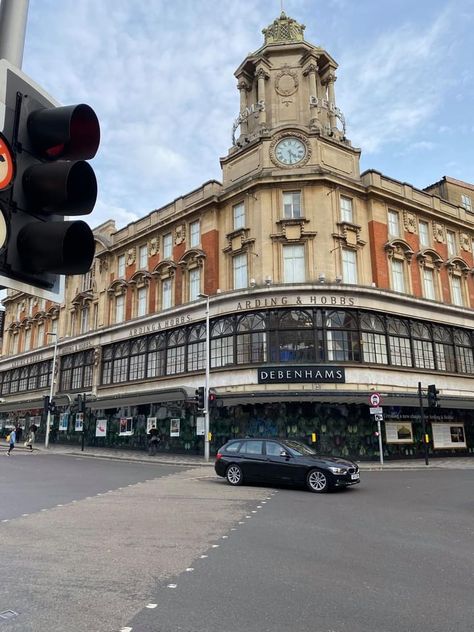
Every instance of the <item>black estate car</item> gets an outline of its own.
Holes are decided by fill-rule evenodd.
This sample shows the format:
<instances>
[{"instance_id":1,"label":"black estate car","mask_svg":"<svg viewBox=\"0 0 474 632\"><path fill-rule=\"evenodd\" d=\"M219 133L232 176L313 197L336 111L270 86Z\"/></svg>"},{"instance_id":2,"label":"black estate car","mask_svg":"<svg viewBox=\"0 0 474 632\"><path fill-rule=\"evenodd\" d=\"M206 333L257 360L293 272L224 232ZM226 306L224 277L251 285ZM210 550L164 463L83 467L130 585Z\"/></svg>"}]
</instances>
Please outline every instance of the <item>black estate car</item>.
<instances>
[{"instance_id":1,"label":"black estate car","mask_svg":"<svg viewBox=\"0 0 474 632\"><path fill-rule=\"evenodd\" d=\"M360 482L359 469L355 462L345 459L318 455L312 448L296 440L259 438L261 439L233 439L220 448L216 456L215 470L218 475L227 479L229 484L236 486L248 481L272 482L305 485L312 492L321 493L333 488L357 484Z\"/></svg>"}]
</instances>

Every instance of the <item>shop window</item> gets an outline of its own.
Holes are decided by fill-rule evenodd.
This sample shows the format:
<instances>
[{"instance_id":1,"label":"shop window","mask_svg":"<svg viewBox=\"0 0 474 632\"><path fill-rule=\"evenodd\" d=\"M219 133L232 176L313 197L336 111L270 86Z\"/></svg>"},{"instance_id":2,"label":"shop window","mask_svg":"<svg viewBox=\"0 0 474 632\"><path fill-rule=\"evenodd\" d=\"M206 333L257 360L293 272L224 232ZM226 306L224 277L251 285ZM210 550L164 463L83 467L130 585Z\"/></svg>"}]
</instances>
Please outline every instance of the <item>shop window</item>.
<instances>
[{"instance_id":1,"label":"shop window","mask_svg":"<svg viewBox=\"0 0 474 632\"><path fill-rule=\"evenodd\" d=\"M168 342L166 368L167 375L170 375L184 372L185 362L186 340L185 330L178 330L173 332L169 335Z\"/></svg>"},{"instance_id":2,"label":"shop window","mask_svg":"<svg viewBox=\"0 0 474 632\"><path fill-rule=\"evenodd\" d=\"M362 341L362 347L363 361L369 363L384 364L388 364L387 344L384 324L382 318L373 314L362 314L360 322Z\"/></svg>"},{"instance_id":3,"label":"shop window","mask_svg":"<svg viewBox=\"0 0 474 632\"><path fill-rule=\"evenodd\" d=\"M37 388L38 380L38 366L39 365L35 364L30 367L30 368L28 380L28 390L34 390Z\"/></svg>"},{"instance_id":4,"label":"shop window","mask_svg":"<svg viewBox=\"0 0 474 632\"><path fill-rule=\"evenodd\" d=\"M131 342L130 351L130 359L129 380L139 380L145 378L146 368L146 339L140 338Z\"/></svg>"},{"instance_id":5,"label":"shop window","mask_svg":"<svg viewBox=\"0 0 474 632\"><path fill-rule=\"evenodd\" d=\"M147 372L147 377L157 377L165 375L166 359L166 339L164 334L153 334L148 340Z\"/></svg>"},{"instance_id":6,"label":"shop window","mask_svg":"<svg viewBox=\"0 0 474 632\"><path fill-rule=\"evenodd\" d=\"M211 330L211 342L210 351L211 367L221 367L235 364L234 351L234 322L232 318L222 318L213 323Z\"/></svg>"},{"instance_id":7,"label":"shop window","mask_svg":"<svg viewBox=\"0 0 474 632\"><path fill-rule=\"evenodd\" d=\"M433 331L433 335L436 363L436 368L439 370L452 372L456 371L456 359L452 331L448 328L436 326Z\"/></svg>"},{"instance_id":8,"label":"shop window","mask_svg":"<svg viewBox=\"0 0 474 632\"><path fill-rule=\"evenodd\" d=\"M236 342L237 354L237 364L259 363L267 361L266 333L264 316L260 314L249 314L239 318L237 325L237 338Z\"/></svg>"},{"instance_id":9,"label":"shop window","mask_svg":"<svg viewBox=\"0 0 474 632\"><path fill-rule=\"evenodd\" d=\"M413 339L413 349L414 365L419 368L430 369L435 369L433 346L429 328L424 324L416 322L411 322L411 332Z\"/></svg>"},{"instance_id":10,"label":"shop window","mask_svg":"<svg viewBox=\"0 0 474 632\"><path fill-rule=\"evenodd\" d=\"M206 329L204 325L197 325L190 328L188 336L188 371L193 371L205 368L206 354Z\"/></svg>"},{"instance_id":11,"label":"shop window","mask_svg":"<svg viewBox=\"0 0 474 632\"><path fill-rule=\"evenodd\" d=\"M359 362L361 358L360 349L360 344L356 321L353 315L342 310L327 313L325 324L327 330L326 337L327 359L330 361L355 361Z\"/></svg>"},{"instance_id":12,"label":"shop window","mask_svg":"<svg viewBox=\"0 0 474 632\"><path fill-rule=\"evenodd\" d=\"M396 366L412 366L412 358L408 325L400 319L394 318L389 318L387 322L387 331L389 335L390 364Z\"/></svg>"},{"instance_id":13,"label":"shop window","mask_svg":"<svg viewBox=\"0 0 474 632\"><path fill-rule=\"evenodd\" d=\"M129 341L115 345L113 360L112 373L112 382L113 384L124 382L128 380L129 356Z\"/></svg>"},{"instance_id":14,"label":"shop window","mask_svg":"<svg viewBox=\"0 0 474 632\"><path fill-rule=\"evenodd\" d=\"M467 373L472 374L474 371L474 366L472 342L472 338L467 332L460 330L454 330L455 355L456 354L457 369L459 373Z\"/></svg>"}]
</instances>

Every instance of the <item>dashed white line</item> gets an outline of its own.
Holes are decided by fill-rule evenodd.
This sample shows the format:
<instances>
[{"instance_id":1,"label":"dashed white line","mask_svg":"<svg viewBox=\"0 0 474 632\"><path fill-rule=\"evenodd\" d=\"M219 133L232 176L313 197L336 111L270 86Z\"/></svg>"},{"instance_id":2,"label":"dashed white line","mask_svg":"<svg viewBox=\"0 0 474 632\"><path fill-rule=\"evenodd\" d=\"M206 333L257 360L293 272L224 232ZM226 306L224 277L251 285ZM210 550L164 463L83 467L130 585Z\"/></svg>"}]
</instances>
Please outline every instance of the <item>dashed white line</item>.
<instances>
[{"instance_id":1,"label":"dashed white line","mask_svg":"<svg viewBox=\"0 0 474 632\"><path fill-rule=\"evenodd\" d=\"M216 544L214 544L213 543L212 548L219 548L220 545Z\"/></svg>"},{"instance_id":2,"label":"dashed white line","mask_svg":"<svg viewBox=\"0 0 474 632\"><path fill-rule=\"evenodd\" d=\"M30 514L27 513L25 513L21 515L23 516L21 517L26 517Z\"/></svg>"},{"instance_id":3,"label":"dashed white line","mask_svg":"<svg viewBox=\"0 0 474 632\"><path fill-rule=\"evenodd\" d=\"M170 584L166 587L171 588L176 588L177 586L177 584Z\"/></svg>"},{"instance_id":4,"label":"dashed white line","mask_svg":"<svg viewBox=\"0 0 474 632\"><path fill-rule=\"evenodd\" d=\"M156 608L158 604L148 603L150 604L147 604L146 608L152 609Z\"/></svg>"},{"instance_id":5,"label":"dashed white line","mask_svg":"<svg viewBox=\"0 0 474 632\"><path fill-rule=\"evenodd\" d=\"M5 523L9 522L9 519L4 519L3 518L2 523Z\"/></svg>"},{"instance_id":6,"label":"dashed white line","mask_svg":"<svg viewBox=\"0 0 474 632\"><path fill-rule=\"evenodd\" d=\"M194 571L194 568L192 567L187 568L185 569L187 573L188 572Z\"/></svg>"},{"instance_id":7,"label":"dashed white line","mask_svg":"<svg viewBox=\"0 0 474 632\"><path fill-rule=\"evenodd\" d=\"M204 554L199 557L202 559L206 558L209 556Z\"/></svg>"},{"instance_id":8,"label":"dashed white line","mask_svg":"<svg viewBox=\"0 0 474 632\"><path fill-rule=\"evenodd\" d=\"M120 632L132 632L133 628L131 627L123 627L125 628L121 628Z\"/></svg>"},{"instance_id":9,"label":"dashed white line","mask_svg":"<svg viewBox=\"0 0 474 632\"><path fill-rule=\"evenodd\" d=\"M229 536L228 535L224 535L223 534L222 539L228 539Z\"/></svg>"}]
</instances>

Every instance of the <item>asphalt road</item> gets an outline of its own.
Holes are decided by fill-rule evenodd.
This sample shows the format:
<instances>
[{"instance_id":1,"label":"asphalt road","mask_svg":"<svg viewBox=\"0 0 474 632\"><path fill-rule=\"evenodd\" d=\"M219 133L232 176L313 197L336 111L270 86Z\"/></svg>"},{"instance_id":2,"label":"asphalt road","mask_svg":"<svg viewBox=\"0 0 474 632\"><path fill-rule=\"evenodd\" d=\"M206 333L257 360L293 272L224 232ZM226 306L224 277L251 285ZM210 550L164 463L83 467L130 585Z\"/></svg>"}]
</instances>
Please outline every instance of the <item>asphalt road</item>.
<instances>
[{"instance_id":1,"label":"asphalt road","mask_svg":"<svg viewBox=\"0 0 474 632\"><path fill-rule=\"evenodd\" d=\"M357 488L321 496L312 495L304 491L281 489L265 501L256 502L245 518L222 537L206 553L207 557L195 559L193 570L182 573L158 586L148 606L122 629L137 632L281 632L291 630L304 632L471 632L474 624L473 588L474 550L473 494L474 471L417 472L364 472L362 484Z\"/></svg>"}]
</instances>

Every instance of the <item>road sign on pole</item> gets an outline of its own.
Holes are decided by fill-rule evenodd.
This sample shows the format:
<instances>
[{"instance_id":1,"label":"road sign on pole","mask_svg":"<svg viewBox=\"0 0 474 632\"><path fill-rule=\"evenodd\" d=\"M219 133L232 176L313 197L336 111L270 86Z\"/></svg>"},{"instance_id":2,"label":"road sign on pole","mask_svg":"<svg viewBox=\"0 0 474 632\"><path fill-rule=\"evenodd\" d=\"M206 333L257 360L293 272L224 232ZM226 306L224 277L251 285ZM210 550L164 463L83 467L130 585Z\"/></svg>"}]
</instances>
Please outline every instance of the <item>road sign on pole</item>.
<instances>
[{"instance_id":1,"label":"road sign on pole","mask_svg":"<svg viewBox=\"0 0 474 632\"><path fill-rule=\"evenodd\" d=\"M381 397L379 393L375 392L373 393L371 393L369 397L369 403L370 403L372 407L377 407L379 406L381 401Z\"/></svg>"}]
</instances>

